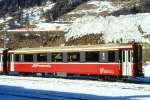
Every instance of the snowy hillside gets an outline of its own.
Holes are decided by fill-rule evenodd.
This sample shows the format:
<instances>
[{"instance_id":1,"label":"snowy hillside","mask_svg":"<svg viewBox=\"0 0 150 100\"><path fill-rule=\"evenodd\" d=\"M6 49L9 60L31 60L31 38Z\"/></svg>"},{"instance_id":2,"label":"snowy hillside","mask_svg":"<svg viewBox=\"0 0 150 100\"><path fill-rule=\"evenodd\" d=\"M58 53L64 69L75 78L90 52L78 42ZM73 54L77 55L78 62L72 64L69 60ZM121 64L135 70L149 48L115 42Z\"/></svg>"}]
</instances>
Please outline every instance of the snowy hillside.
<instances>
[{"instance_id":1,"label":"snowy hillside","mask_svg":"<svg viewBox=\"0 0 150 100\"><path fill-rule=\"evenodd\" d=\"M8 0L6 2L3 0L4 3L4 5L2 5L3 3L0 3L0 8L3 9L4 13L3 15L0 15L0 24L4 26L6 30L7 29L14 29L20 27L36 27L36 24L42 22L46 22L47 20L45 13L52 8L55 4L56 3L51 1L53 0L47 0L36 2L36 0L33 1L31 0L27 2L23 1L20 2L20 1L9 2ZM12 8L8 10L7 9L12 6L13 5L15 6L14 10L12 9L14 8ZM3 6L8 6L8 8L4 8ZM18 3L19 8L16 7L16 6ZM38 3L39 3L39 5L35 4ZM12 10L14 11L12 13L11 9ZM16 5L13 4L17 3ZM24 3L24 4L21 3L25 2ZM27 5L28 3L28 7ZM8 3L10 4L7 4Z\"/></svg>"},{"instance_id":2,"label":"snowy hillside","mask_svg":"<svg viewBox=\"0 0 150 100\"><path fill-rule=\"evenodd\" d=\"M135 3L134 1L140 1L138 0L131 0L132 2L119 0L116 2L112 0L101 0L103 1L95 0L80 0L82 1L74 0L70 0L70 2L63 0L65 1L50 0L46 0L47 2L43 4L45 5L31 7L23 9L19 12L24 14L15 20L12 16L7 16L5 19L8 22L10 21L12 26L12 24L15 25L15 28L20 27L28 27L35 28L32 30L41 31L39 30L46 31L63 31L68 33L65 36L66 40L73 39L84 36L90 34L102 34L102 37L105 43L112 42L121 42L119 43L125 42L134 41L150 43L150 39L144 37L150 35L150 27L149 29L150 21L149 23L150 17L150 13L145 13L144 11L140 13L136 10L140 9L139 5L140 6L139 2ZM4 21L4 18L0 18L0 27L4 25L1 25ZM56 21L50 22L51 17L53 19L57 19ZM115 16L114 12L115 13L118 13L119 11L120 16ZM14 22L12 22L10 20L14 20ZM10 23L9 23L5 23L9 25ZM145 9L144 7L140 8ZM58 23L53 23L53 22L57 22ZM69 24L67 23L65 22L69 22Z\"/></svg>"},{"instance_id":3,"label":"snowy hillside","mask_svg":"<svg viewBox=\"0 0 150 100\"><path fill-rule=\"evenodd\" d=\"M8 29L14 29L20 27L36 27L35 23L36 24L42 22L42 23L54 21L59 17L64 14L72 10L78 6L79 5L89 0L2 0L0 3L0 29L4 27ZM11 17L13 18L7 21L6 22L7 17ZM3 25L4 24L6 25ZM6 27L7 26L9 27Z\"/></svg>"},{"instance_id":4,"label":"snowy hillside","mask_svg":"<svg viewBox=\"0 0 150 100\"><path fill-rule=\"evenodd\" d=\"M69 13L68 14L75 16L75 14L81 14L83 15L79 17L73 17L73 19L74 21L65 37L66 37L66 40L70 40L68 39L73 38L75 39L89 34L102 34L103 36L103 41L104 39L105 43L114 42L124 43L133 41L150 43L150 39L147 39L143 36L148 35L150 35L150 27L149 29L150 21L150 13L144 13L130 14L117 16L113 16L110 14L121 9L126 9L125 6L127 6L126 3L119 3L114 4L113 2L107 1L97 1L93 0L95 1L90 1L78 8L76 10ZM83 8L85 7L86 9ZM107 13L106 15L104 14Z\"/></svg>"},{"instance_id":5,"label":"snowy hillside","mask_svg":"<svg viewBox=\"0 0 150 100\"><path fill-rule=\"evenodd\" d=\"M150 26L149 28L150 22L150 14L148 13L140 13L142 14L130 15L123 15L118 17L110 16L104 17L98 16L100 17L90 16L85 16L81 18L78 18L72 25L69 31L66 35L67 40L68 39L72 37L76 38L85 35L94 33L95 34L103 34L103 37L106 43L111 42L118 42L116 41L122 42L126 42L136 40L134 41L142 42L146 42L150 43L150 40L147 40L141 37L145 34L150 34Z\"/></svg>"},{"instance_id":6,"label":"snowy hillside","mask_svg":"<svg viewBox=\"0 0 150 100\"><path fill-rule=\"evenodd\" d=\"M27 18L28 22L29 20L30 25L34 25L41 22L45 22L47 19L43 16L46 11L51 9L51 8L56 4L50 1L47 1L45 5L39 7L35 7L37 6L28 9L24 9L23 12L23 19L26 19Z\"/></svg>"},{"instance_id":7,"label":"snowy hillside","mask_svg":"<svg viewBox=\"0 0 150 100\"><path fill-rule=\"evenodd\" d=\"M123 7L123 4L119 4L113 5L113 4L112 2L104 1L93 0L89 0L89 1L81 5L80 5L72 11L68 13L67 13L58 19L60 21L73 21L80 17L84 16L85 15L102 15L100 14L104 12L107 13L105 12L109 13L119 10Z\"/></svg>"}]
</instances>

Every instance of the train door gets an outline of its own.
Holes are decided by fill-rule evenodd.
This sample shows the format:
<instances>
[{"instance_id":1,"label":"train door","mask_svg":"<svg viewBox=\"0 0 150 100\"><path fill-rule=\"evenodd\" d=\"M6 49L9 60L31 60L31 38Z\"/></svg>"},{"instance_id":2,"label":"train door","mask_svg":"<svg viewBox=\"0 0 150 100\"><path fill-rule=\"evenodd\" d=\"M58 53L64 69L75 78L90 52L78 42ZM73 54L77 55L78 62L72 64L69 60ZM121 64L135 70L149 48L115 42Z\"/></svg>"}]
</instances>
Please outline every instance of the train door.
<instances>
[{"instance_id":1,"label":"train door","mask_svg":"<svg viewBox=\"0 0 150 100\"><path fill-rule=\"evenodd\" d=\"M7 61L8 59L7 54L8 50L4 50L2 59L3 63L3 73L6 74L7 74L7 69L8 71L7 66Z\"/></svg>"},{"instance_id":2,"label":"train door","mask_svg":"<svg viewBox=\"0 0 150 100\"><path fill-rule=\"evenodd\" d=\"M3 70L3 56L4 55L0 54L0 72L4 71Z\"/></svg>"},{"instance_id":3,"label":"train door","mask_svg":"<svg viewBox=\"0 0 150 100\"><path fill-rule=\"evenodd\" d=\"M11 54L10 59L10 71L13 72L14 70L14 54Z\"/></svg>"},{"instance_id":4,"label":"train door","mask_svg":"<svg viewBox=\"0 0 150 100\"><path fill-rule=\"evenodd\" d=\"M142 62L142 46L137 44L135 44L134 47L133 57L134 69L134 76L143 76Z\"/></svg>"},{"instance_id":5,"label":"train door","mask_svg":"<svg viewBox=\"0 0 150 100\"><path fill-rule=\"evenodd\" d=\"M132 76L132 51L130 50L123 50L122 53L122 75L125 76Z\"/></svg>"}]
</instances>

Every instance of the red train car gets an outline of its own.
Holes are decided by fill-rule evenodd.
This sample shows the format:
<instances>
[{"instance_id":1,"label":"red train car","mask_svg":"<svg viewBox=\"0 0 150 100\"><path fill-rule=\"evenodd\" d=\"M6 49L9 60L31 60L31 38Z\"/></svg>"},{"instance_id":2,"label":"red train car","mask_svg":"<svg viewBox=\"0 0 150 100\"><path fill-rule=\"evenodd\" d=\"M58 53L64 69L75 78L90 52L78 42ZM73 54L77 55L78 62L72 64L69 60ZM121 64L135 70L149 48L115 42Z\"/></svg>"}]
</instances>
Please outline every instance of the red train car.
<instances>
[{"instance_id":1,"label":"red train car","mask_svg":"<svg viewBox=\"0 0 150 100\"><path fill-rule=\"evenodd\" d=\"M10 56L10 71L13 72L22 72L39 73L60 74L69 75L69 74L90 75L94 75L102 77L104 76L123 77L132 77L141 76L142 74L142 46L138 44L134 43L135 44L127 44L119 45L115 44L103 45L96 45L78 46L74 46L54 47L50 47L30 48L25 48L8 51L8 53Z\"/></svg>"}]
</instances>

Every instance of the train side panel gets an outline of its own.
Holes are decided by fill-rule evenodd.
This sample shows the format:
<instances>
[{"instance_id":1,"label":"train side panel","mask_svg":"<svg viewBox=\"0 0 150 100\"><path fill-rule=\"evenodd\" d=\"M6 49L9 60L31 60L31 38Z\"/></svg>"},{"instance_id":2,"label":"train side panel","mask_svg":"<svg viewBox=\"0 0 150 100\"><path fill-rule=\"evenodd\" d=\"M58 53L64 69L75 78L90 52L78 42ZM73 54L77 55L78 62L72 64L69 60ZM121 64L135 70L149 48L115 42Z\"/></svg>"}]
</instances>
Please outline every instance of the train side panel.
<instances>
[{"instance_id":1,"label":"train side panel","mask_svg":"<svg viewBox=\"0 0 150 100\"><path fill-rule=\"evenodd\" d=\"M16 63L14 64L14 68L15 69L11 68L11 71L18 72L33 72L50 73L62 73L73 74L77 74L94 75L100 75L117 76L121 76L122 70L121 72L120 64L118 63L103 64L97 63L98 64L86 63L75 63L77 64L59 63L60 64L56 63L51 64L49 63L33 63L35 64L31 63Z\"/></svg>"}]
</instances>

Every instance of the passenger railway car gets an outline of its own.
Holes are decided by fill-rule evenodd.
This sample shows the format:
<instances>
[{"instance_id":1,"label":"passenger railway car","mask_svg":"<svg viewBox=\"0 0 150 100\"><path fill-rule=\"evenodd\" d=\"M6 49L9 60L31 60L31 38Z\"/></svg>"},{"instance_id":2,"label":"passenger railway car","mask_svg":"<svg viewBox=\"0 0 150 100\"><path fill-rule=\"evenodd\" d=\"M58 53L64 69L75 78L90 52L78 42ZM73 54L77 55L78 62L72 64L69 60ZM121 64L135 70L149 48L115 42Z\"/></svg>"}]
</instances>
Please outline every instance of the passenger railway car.
<instances>
[{"instance_id":1,"label":"passenger railway car","mask_svg":"<svg viewBox=\"0 0 150 100\"><path fill-rule=\"evenodd\" d=\"M101 77L109 76L110 77L132 77L141 76L142 74L142 46L138 44L134 43L135 44L128 44L118 45L114 44L104 45L97 45L77 46L72 46L54 47L50 47L30 48L25 48L13 50L8 51L8 55L10 56L10 67L10 71L13 72L18 72L29 73L27 72L34 73L45 73L59 75L59 74L66 75L70 75L74 74L79 75L89 75L87 76L93 75Z\"/></svg>"}]
</instances>

